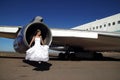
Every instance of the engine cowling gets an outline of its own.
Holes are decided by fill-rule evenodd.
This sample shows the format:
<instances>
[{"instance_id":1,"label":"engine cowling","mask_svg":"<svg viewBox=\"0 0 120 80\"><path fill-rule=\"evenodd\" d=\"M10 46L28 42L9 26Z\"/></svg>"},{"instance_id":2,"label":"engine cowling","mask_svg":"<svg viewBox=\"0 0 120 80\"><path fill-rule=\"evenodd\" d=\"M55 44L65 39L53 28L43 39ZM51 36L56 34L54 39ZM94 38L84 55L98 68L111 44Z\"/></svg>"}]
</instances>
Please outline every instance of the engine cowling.
<instances>
[{"instance_id":1,"label":"engine cowling","mask_svg":"<svg viewBox=\"0 0 120 80\"><path fill-rule=\"evenodd\" d=\"M34 33L35 33L37 29L40 29L42 34L42 37L44 41L45 45L50 45L52 41L52 36L51 31L48 27L47 25L42 22L42 18L41 17L37 17L33 20L35 21L33 21L29 24L26 26L22 28L14 42L14 49L18 52L22 53L26 51L29 47L28 45L29 45Z\"/></svg>"}]
</instances>

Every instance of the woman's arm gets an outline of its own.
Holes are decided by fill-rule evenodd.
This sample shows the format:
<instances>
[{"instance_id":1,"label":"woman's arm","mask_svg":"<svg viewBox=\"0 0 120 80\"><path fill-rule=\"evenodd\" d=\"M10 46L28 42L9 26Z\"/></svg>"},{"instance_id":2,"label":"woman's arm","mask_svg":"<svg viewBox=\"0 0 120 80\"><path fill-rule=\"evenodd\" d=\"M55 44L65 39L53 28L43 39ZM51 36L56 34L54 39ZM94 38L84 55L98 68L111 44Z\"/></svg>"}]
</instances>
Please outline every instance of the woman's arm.
<instances>
[{"instance_id":1,"label":"woman's arm","mask_svg":"<svg viewBox=\"0 0 120 80\"><path fill-rule=\"evenodd\" d=\"M30 48L32 44L35 39L35 37L34 35L29 45Z\"/></svg>"},{"instance_id":2,"label":"woman's arm","mask_svg":"<svg viewBox=\"0 0 120 80\"><path fill-rule=\"evenodd\" d=\"M44 42L41 36L41 44L44 45Z\"/></svg>"}]
</instances>

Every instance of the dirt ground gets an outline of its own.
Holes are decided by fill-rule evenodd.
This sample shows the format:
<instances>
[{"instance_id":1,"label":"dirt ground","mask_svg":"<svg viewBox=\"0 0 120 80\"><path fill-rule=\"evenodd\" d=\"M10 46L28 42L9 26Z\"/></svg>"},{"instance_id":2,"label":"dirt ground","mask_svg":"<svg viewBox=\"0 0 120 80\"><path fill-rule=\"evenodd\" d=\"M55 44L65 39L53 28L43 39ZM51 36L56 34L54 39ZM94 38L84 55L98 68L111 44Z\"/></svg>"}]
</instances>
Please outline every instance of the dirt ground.
<instances>
[{"instance_id":1,"label":"dirt ground","mask_svg":"<svg viewBox=\"0 0 120 80\"><path fill-rule=\"evenodd\" d=\"M107 53L102 54L105 56L103 59L99 60L75 60L73 61L69 60L65 60L63 61L56 58L50 58L50 60L49 62L40 64L36 62L32 62L26 61L24 59L24 55L14 54L9 54L9 57L8 54L1 54L0 57L0 80L120 80L120 53L111 53L109 54Z\"/></svg>"}]
</instances>

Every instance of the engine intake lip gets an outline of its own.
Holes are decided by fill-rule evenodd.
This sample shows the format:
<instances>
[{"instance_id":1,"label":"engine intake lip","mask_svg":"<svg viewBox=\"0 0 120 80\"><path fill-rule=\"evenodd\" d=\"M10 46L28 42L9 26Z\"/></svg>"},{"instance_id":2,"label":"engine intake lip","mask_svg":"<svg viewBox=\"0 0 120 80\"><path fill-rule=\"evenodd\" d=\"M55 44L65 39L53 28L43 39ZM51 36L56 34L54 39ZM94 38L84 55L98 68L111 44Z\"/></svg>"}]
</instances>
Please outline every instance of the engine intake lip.
<instances>
[{"instance_id":1,"label":"engine intake lip","mask_svg":"<svg viewBox=\"0 0 120 80\"><path fill-rule=\"evenodd\" d=\"M52 41L52 35L51 31L47 26L47 25L41 22L33 22L29 24L28 24L24 30L24 37L25 45L28 46L30 42L32 37L33 37L33 35L37 29L40 29L42 34L42 37L45 42L45 45L49 45L49 47Z\"/></svg>"}]
</instances>

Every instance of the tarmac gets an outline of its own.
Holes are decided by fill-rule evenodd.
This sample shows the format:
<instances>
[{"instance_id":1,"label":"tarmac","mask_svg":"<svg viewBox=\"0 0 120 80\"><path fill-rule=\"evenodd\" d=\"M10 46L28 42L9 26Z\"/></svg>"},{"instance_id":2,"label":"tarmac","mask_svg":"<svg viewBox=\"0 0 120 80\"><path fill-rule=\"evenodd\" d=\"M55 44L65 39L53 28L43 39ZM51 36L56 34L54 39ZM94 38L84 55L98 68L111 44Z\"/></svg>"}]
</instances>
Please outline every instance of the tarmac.
<instances>
[{"instance_id":1,"label":"tarmac","mask_svg":"<svg viewBox=\"0 0 120 80\"><path fill-rule=\"evenodd\" d=\"M36 62L26 61L24 59L24 55L16 53L17 54L7 53L0 53L0 80L120 80L120 53L118 52L112 52L110 53L103 53L104 58L97 60L98 59L94 60L60 60L56 57L51 57L50 60L46 63L41 63L41 64Z\"/></svg>"}]
</instances>

